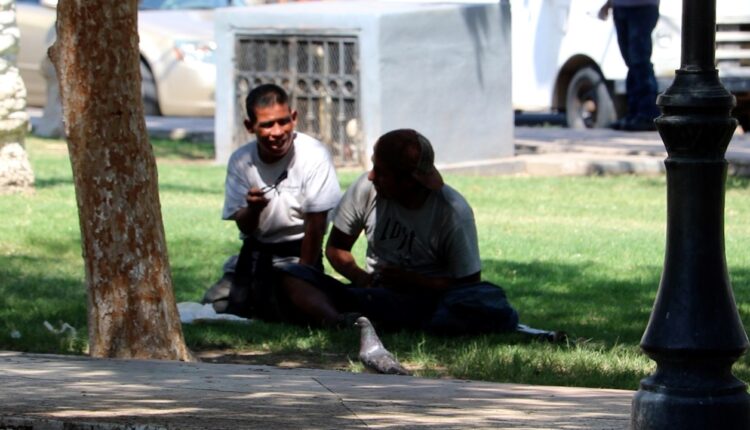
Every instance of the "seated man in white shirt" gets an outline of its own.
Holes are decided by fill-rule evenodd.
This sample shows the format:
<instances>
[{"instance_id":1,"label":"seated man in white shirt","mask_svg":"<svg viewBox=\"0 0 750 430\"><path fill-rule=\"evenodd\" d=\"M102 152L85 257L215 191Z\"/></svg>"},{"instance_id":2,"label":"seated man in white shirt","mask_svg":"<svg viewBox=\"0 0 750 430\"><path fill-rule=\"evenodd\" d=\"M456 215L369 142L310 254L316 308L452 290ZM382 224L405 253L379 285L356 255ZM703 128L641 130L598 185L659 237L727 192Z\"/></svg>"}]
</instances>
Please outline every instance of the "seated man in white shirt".
<instances>
[{"instance_id":1,"label":"seated man in white shirt","mask_svg":"<svg viewBox=\"0 0 750 430\"><path fill-rule=\"evenodd\" d=\"M268 320L293 320L297 317L289 312L287 298L290 293L304 302L304 298L297 297L293 286L281 286L274 266L280 262L294 262L322 269L322 242L326 229L328 211L335 207L340 197L340 188L329 151L321 142L307 135L295 131L297 112L290 108L287 93L281 88L271 83L254 88L246 98L248 119L244 121L247 130L255 135L255 139L235 151L228 162L223 213L223 219L234 221L239 229L243 244L237 261L226 312L246 317L255 317Z\"/></svg>"}]
</instances>

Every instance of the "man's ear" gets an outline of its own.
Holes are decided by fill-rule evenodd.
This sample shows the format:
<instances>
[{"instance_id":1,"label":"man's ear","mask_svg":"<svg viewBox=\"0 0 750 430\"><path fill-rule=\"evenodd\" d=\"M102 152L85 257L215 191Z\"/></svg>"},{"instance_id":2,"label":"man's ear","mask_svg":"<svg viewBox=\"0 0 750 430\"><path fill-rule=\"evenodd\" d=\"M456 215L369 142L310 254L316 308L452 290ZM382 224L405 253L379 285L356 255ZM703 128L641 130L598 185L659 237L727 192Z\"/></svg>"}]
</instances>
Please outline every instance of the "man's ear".
<instances>
[{"instance_id":1,"label":"man's ear","mask_svg":"<svg viewBox=\"0 0 750 430\"><path fill-rule=\"evenodd\" d=\"M297 110L292 110L290 115L292 119L292 121L296 123L298 114Z\"/></svg>"},{"instance_id":2,"label":"man's ear","mask_svg":"<svg viewBox=\"0 0 750 430\"><path fill-rule=\"evenodd\" d=\"M254 134L254 123L247 119L245 119L244 122L243 122L246 129L249 133Z\"/></svg>"}]
</instances>

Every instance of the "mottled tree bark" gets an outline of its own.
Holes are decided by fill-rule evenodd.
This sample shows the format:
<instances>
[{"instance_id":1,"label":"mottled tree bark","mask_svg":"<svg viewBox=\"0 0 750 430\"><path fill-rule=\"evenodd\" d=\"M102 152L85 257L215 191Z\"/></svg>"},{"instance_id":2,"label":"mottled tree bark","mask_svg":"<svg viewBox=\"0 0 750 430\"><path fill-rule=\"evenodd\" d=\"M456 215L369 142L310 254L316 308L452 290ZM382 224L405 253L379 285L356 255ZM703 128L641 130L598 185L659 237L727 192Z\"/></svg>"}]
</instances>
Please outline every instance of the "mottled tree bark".
<instances>
[{"instance_id":1,"label":"mottled tree bark","mask_svg":"<svg viewBox=\"0 0 750 430\"><path fill-rule=\"evenodd\" d=\"M64 120L76 191L88 294L88 324L91 355L97 357L144 358L190 360L192 356L185 345L174 297L160 206L155 159L147 137L140 92L140 80L137 23L137 0L60 0L58 5L57 38L49 53L59 78Z\"/></svg>"}]
</instances>

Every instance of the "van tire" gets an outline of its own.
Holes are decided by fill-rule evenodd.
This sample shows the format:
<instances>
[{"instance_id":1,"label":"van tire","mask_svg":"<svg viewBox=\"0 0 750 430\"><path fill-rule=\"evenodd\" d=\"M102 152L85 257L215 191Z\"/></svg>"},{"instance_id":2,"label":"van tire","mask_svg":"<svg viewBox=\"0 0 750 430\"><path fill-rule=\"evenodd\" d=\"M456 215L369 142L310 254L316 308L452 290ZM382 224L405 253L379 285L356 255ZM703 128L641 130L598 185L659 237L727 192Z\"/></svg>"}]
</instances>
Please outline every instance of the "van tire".
<instances>
[{"instance_id":1,"label":"van tire","mask_svg":"<svg viewBox=\"0 0 750 430\"><path fill-rule=\"evenodd\" d=\"M566 94L566 116L568 127L573 129L596 128L608 128L616 119L616 111L610 94L603 77L594 67L584 67L576 72L570 82Z\"/></svg>"},{"instance_id":2,"label":"van tire","mask_svg":"<svg viewBox=\"0 0 750 430\"><path fill-rule=\"evenodd\" d=\"M750 133L750 110L745 110L747 111L737 112L735 110L734 114L739 123L742 128L744 133Z\"/></svg>"},{"instance_id":3,"label":"van tire","mask_svg":"<svg viewBox=\"0 0 750 430\"><path fill-rule=\"evenodd\" d=\"M141 93L143 102L144 114L151 116L156 116L160 115L160 110L158 101L158 97L156 89L156 84L150 68L144 61L140 61L141 85Z\"/></svg>"}]
</instances>

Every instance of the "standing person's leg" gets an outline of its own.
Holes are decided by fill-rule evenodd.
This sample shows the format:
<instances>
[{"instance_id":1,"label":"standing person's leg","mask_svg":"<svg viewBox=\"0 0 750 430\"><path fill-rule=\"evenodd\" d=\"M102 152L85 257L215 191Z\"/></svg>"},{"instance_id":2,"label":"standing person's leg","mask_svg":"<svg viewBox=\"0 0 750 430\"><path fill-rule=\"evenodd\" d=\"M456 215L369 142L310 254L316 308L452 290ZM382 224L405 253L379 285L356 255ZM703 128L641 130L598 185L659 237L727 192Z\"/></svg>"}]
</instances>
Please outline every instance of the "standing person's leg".
<instances>
[{"instance_id":1,"label":"standing person's leg","mask_svg":"<svg viewBox=\"0 0 750 430\"><path fill-rule=\"evenodd\" d=\"M628 120L625 125L625 129L636 130L645 130L654 129L653 120L659 113L656 102L657 85L651 61L652 47L652 33L658 20L658 6L640 6L638 7L617 7L613 12L618 32L618 41L624 59L628 68L626 83L628 106Z\"/></svg>"},{"instance_id":2,"label":"standing person's leg","mask_svg":"<svg viewBox=\"0 0 750 430\"><path fill-rule=\"evenodd\" d=\"M653 49L652 34L658 21L659 15L658 6L644 6L633 8L633 38L629 47L631 51L631 66L634 71L634 90L639 96L636 102L637 117L650 122L661 113L656 105L656 100L658 88L651 58Z\"/></svg>"},{"instance_id":3,"label":"standing person's leg","mask_svg":"<svg viewBox=\"0 0 750 430\"><path fill-rule=\"evenodd\" d=\"M630 35L631 31L630 18L627 8L619 7L614 7L612 13L613 19L617 37L617 40L621 55L628 69L626 77L626 89L627 111L623 124L631 119L635 114L636 105L635 100L635 94L632 89L633 83L630 54L630 49L629 45L631 40Z\"/></svg>"}]
</instances>

